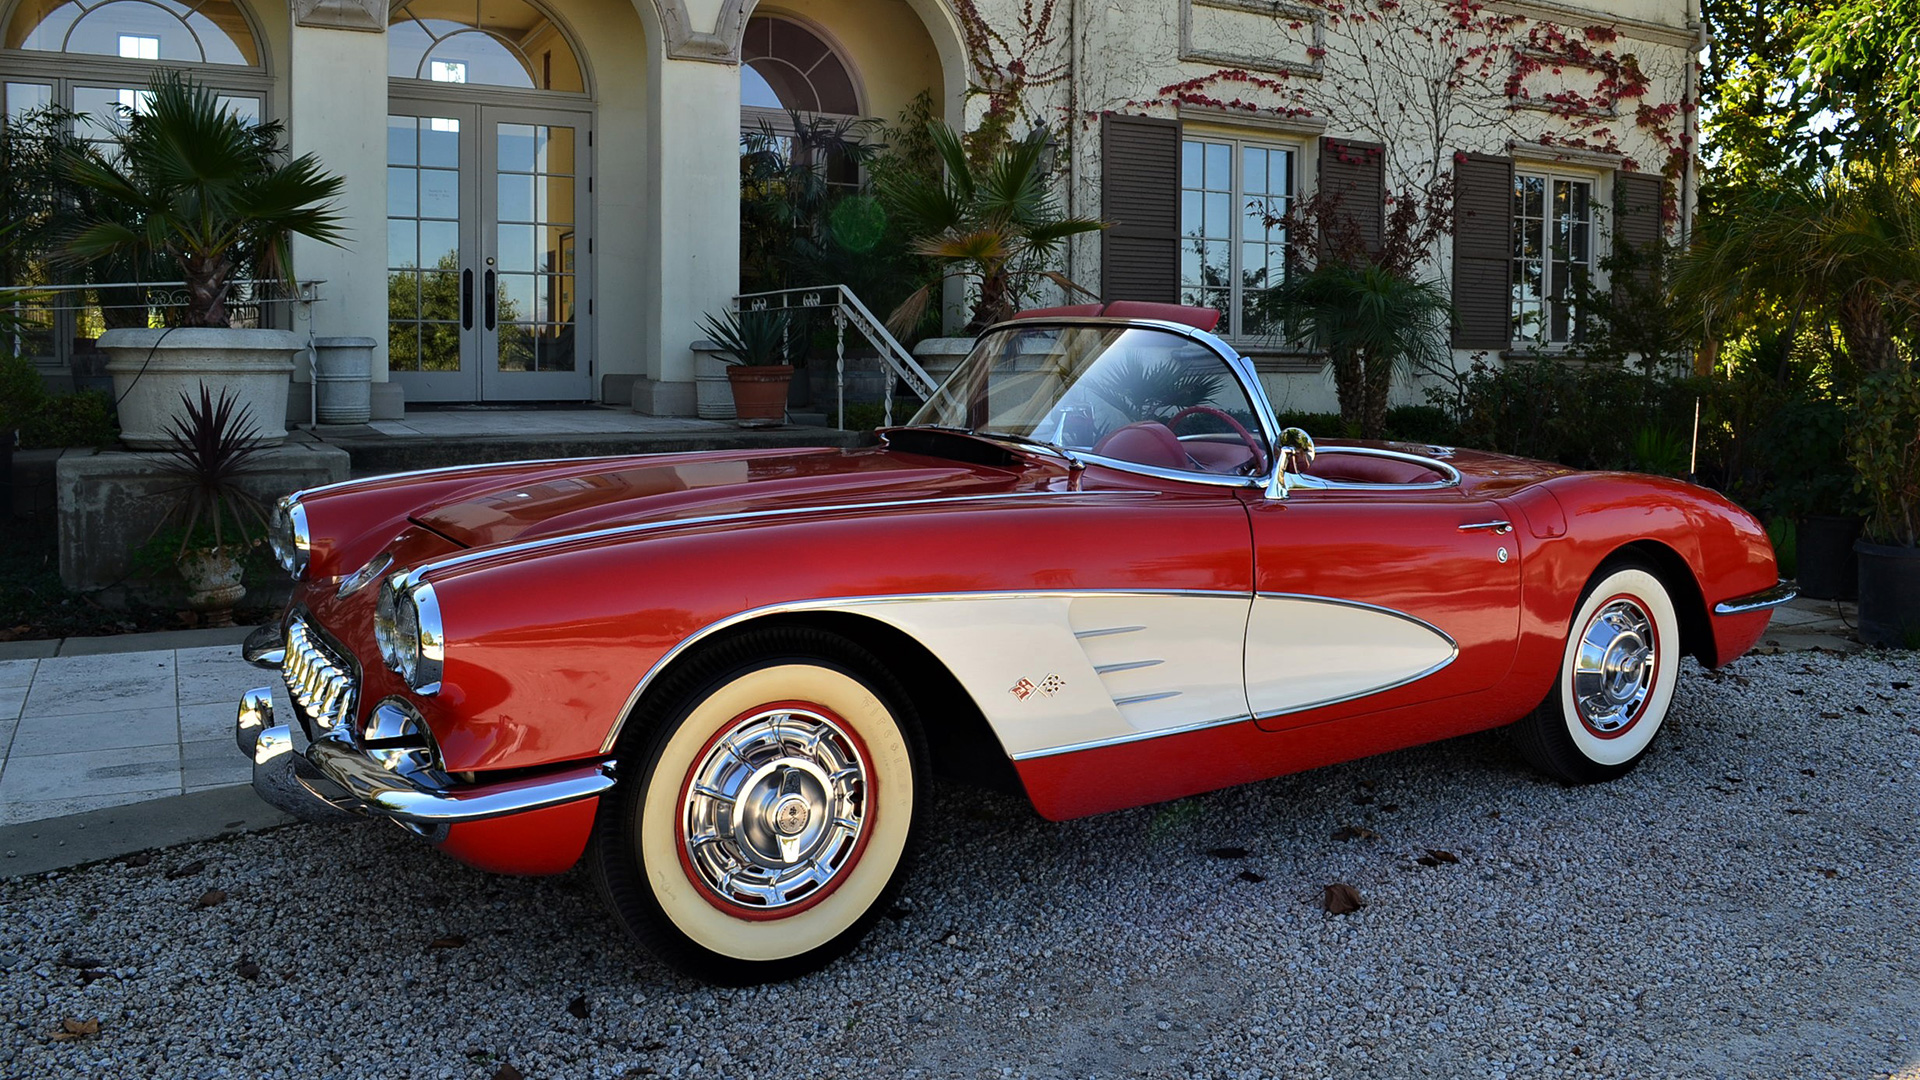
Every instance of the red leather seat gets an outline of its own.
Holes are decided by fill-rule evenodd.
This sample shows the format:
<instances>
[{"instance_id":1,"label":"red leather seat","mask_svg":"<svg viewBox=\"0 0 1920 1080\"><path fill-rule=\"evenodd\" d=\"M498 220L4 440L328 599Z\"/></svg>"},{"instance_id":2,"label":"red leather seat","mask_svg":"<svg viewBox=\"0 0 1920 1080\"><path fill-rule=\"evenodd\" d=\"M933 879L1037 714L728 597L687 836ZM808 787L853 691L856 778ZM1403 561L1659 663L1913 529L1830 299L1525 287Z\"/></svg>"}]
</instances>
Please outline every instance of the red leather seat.
<instances>
[{"instance_id":1,"label":"red leather seat","mask_svg":"<svg viewBox=\"0 0 1920 1080\"><path fill-rule=\"evenodd\" d=\"M1170 428L1153 420L1130 424L1112 431L1094 446L1092 453L1114 459L1163 468L1189 470L1193 468L1184 446Z\"/></svg>"},{"instance_id":2,"label":"red leather seat","mask_svg":"<svg viewBox=\"0 0 1920 1080\"><path fill-rule=\"evenodd\" d=\"M1354 483L1407 484L1433 483L1445 479L1433 470L1415 463L1355 454L1344 454L1324 449L1304 470L1307 474L1321 479Z\"/></svg>"}]
</instances>

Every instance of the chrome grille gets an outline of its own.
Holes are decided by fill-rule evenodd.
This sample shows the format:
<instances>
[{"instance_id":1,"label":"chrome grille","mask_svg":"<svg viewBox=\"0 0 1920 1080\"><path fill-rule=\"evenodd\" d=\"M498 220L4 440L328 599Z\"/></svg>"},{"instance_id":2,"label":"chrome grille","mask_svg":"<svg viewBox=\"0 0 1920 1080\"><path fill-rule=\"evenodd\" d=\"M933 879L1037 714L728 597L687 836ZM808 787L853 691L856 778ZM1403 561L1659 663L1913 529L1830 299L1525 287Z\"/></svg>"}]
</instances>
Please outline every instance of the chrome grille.
<instances>
[{"instance_id":1,"label":"chrome grille","mask_svg":"<svg viewBox=\"0 0 1920 1080\"><path fill-rule=\"evenodd\" d=\"M356 688L349 665L301 619L296 617L289 622L286 641L286 654L282 669L290 699L302 717L321 730L330 730L345 724L352 715L356 696Z\"/></svg>"}]
</instances>

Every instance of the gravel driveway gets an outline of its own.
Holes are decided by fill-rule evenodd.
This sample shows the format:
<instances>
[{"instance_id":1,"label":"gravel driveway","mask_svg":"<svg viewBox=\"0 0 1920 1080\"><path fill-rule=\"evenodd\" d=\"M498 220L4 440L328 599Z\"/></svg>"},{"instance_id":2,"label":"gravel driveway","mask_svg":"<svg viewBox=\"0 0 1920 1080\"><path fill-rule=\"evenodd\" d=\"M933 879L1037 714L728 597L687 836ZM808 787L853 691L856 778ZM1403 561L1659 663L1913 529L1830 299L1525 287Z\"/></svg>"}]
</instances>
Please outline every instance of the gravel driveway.
<instances>
[{"instance_id":1,"label":"gravel driveway","mask_svg":"<svg viewBox=\"0 0 1920 1080\"><path fill-rule=\"evenodd\" d=\"M1686 672L1674 714L1647 764L1615 784L1570 790L1535 779L1492 733L1157 807L1064 824L1043 823L1015 801L956 788L939 791L930 843L901 905L850 959L798 983L719 991L677 979L630 947L600 910L582 873L544 880L495 878L454 865L389 826L293 827L0 886L0 1077L396 1077L1345 1076L1920 1077L1920 686L1915 658L1748 657L1718 675ZM1320 909L1321 888L1334 881L1356 886L1367 906L1344 917Z\"/></svg>"}]
</instances>

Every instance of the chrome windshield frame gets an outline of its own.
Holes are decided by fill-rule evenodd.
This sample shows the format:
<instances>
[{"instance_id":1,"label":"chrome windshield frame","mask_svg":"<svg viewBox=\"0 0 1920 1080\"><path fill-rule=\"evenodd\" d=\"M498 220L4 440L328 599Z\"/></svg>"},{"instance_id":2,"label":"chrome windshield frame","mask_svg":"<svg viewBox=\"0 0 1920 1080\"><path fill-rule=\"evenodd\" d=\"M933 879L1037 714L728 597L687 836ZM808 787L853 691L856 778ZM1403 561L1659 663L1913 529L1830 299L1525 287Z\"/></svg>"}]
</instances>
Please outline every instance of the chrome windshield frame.
<instances>
[{"instance_id":1,"label":"chrome windshield frame","mask_svg":"<svg viewBox=\"0 0 1920 1080\"><path fill-rule=\"evenodd\" d=\"M1093 454L1089 451L1057 449L1086 463L1156 478L1224 487L1270 489L1278 474L1278 455L1275 451L1279 426L1251 362L1213 334L1186 324L1165 320L1087 316L1066 316L1044 318L1007 320L984 328L974 339L974 349L989 334L1006 330L1028 330L1055 327L1116 327L1156 330L1171 333L1208 349L1226 364L1251 404L1268 461L1268 468L1255 476L1236 476L1168 469ZM993 432L976 432L980 438L993 439Z\"/></svg>"}]
</instances>

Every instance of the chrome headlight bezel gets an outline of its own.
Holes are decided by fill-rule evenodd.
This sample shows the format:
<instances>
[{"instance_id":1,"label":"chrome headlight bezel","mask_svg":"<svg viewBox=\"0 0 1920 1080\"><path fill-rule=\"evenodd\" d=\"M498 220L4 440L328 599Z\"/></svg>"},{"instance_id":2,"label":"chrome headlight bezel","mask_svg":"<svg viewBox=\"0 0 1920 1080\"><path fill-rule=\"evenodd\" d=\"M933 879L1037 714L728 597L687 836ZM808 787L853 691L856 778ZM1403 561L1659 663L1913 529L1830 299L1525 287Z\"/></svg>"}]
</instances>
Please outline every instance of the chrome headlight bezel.
<instances>
[{"instance_id":1,"label":"chrome headlight bezel","mask_svg":"<svg viewBox=\"0 0 1920 1080\"><path fill-rule=\"evenodd\" d=\"M440 752L430 728L419 710L402 698L390 697L381 701L370 713L361 740L361 748L374 761L390 771L407 776L440 772Z\"/></svg>"},{"instance_id":2,"label":"chrome headlight bezel","mask_svg":"<svg viewBox=\"0 0 1920 1080\"><path fill-rule=\"evenodd\" d=\"M268 538L270 547L279 565L296 580L304 579L311 558L311 536L304 507L296 495L288 495L277 501L269 523Z\"/></svg>"},{"instance_id":3,"label":"chrome headlight bezel","mask_svg":"<svg viewBox=\"0 0 1920 1080\"><path fill-rule=\"evenodd\" d=\"M374 635L383 661L416 693L430 695L438 692L444 668L445 637L437 597L430 583L412 578L406 570L387 577L382 583L374 614Z\"/></svg>"}]
</instances>

